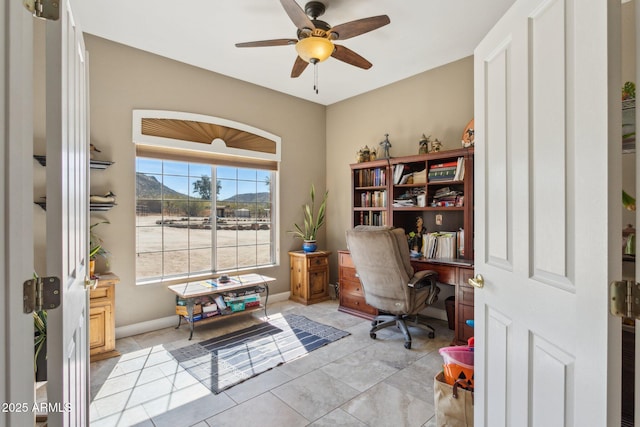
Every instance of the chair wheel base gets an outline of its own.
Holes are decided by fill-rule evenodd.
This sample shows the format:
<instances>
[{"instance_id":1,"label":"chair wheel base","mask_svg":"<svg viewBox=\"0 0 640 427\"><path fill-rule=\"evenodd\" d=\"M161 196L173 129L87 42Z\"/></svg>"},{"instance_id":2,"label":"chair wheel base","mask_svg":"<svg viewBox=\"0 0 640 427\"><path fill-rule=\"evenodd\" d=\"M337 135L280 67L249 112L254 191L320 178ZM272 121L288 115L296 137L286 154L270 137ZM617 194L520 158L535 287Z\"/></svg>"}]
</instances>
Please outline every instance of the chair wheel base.
<instances>
[{"instance_id":1,"label":"chair wheel base","mask_svg":"<svg viewBox=\"0 0 640 427\"><path fill-rule=\"evenodd\" d=\"M405 348L407 349L411 349L411 342L405 342L404 345Z\"/></svg>"},{"instance_id":2,"label":"chair wheel base","mask_svg":"<svg viewBox=\"0 0 640 427\"><path fill-rule=\"evenodd\" d=\"M370 332L370 338L375 339L376 339L376 334L372 332L371 334Z\"/></svg>"},{"instance_id":3,"label":"chair wheel base","mask_svg":"<svg viewBox=\"0 0 640 427\"><path fill-rule=\"evenodd\" d=\"M432 339L435 338L435 334L434 332L430 332L428 335L428 337Z\"/></svg>"}]
</instances>

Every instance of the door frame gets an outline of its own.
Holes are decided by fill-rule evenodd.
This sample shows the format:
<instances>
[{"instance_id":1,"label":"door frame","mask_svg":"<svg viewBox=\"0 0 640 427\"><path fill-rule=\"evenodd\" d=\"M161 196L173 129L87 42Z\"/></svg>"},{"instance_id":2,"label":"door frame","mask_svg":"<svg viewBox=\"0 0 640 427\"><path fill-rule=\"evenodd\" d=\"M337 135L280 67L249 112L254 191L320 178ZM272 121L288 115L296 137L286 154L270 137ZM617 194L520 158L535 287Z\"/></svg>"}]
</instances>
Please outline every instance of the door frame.
<instances>
[{"instance_id":1,"label":"door frame","mask_svg":"<svg viewBox=\"0 0 640 427\"><path fill-rule=\"evenodd\" d=\"M32 357L24 357L34 353L32 314L23 313L22 283L33 276L33 195L31 189L33 185L33 127L31 119L33 108L32 74L33 70L33 18L20 1L4 0L0 13L0 20L3 24L0 33L0 93L5 101L0 107L0 129L4 129L0 143L3 155L0 161L0 187L3 191L3 198L0 202L0 211L4 213L0 228L0 240L4 243L0 248L0 275L3 281L3 314L0 318L0 335L7 347L7 352L0 352L0 384L0 401L14 406L0 412L0 425L33 425L36 414L32 411L34 400L34 372Z\"/></svg>"}]
</instances>

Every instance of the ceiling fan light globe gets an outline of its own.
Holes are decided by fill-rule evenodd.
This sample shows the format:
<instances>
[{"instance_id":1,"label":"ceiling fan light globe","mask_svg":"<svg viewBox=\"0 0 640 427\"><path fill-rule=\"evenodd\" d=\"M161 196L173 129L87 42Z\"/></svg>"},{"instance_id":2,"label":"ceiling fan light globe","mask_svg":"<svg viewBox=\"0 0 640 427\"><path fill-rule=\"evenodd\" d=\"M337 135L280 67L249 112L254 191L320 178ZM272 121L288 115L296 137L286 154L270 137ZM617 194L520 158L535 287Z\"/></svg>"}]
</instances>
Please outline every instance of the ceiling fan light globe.
<instances>
[{"instance_id":1,"label":"ceiling fan light globe","mask_svg":"<svg viewBox=\"0 0 640 427\"><path fill-rule=\"evenodd\" d=\"M334 44L329 40L322 37L312 37L314 36L300 39L296 45L296 50L299 56L306 62L313 63L321 62L330 57L334 50Z\"/></svg>"}]
</instances>

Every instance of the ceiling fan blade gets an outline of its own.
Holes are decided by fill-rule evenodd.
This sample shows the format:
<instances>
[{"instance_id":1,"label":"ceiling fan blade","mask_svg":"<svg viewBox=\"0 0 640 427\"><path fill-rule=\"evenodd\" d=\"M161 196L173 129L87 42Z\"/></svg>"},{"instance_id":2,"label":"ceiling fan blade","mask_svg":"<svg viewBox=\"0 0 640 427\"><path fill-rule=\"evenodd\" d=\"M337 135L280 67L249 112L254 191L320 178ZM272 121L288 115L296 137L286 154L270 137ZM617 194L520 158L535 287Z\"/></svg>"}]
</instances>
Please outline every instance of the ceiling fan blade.
<instances>
[{"instance_id":1,"label":"ceiling fan blade","mask_svg":"<svg viewBox=\"0 0 640 427\"><path fill-rule=\"evenodd\" d=\"M299 77L306 68L308 66L308 62L304 61L301 57L298 56L295 61L294 64L291 74L291 78L295 78Z\"/></svg>"},{"instance_id":2,"label":"ceiling fan blade","mask_svg":"<svg viewBox=\"0 0 640 427\"><path fill-rule=\"evenodd\" d=\"M249 42L237 43L234 45L237 47L259 47L276 46L289 45L293 45L297 43L297 39L275 39L271 40L267 40Z\"/></svg>"},{"instance_id":3,"label":"ceiling fan blade","mask_svg":"<svg viewBox=\"0 0 640 427\"><path fill-rule=\"evenodd\" d=\"M390 18L386 15L381 15L379 16L369 17L341 24L331 28L329 32L337 35L336 39L343 40L357 36L371 31L377 29L390 23Z\"/></svg>"},{"instance_id":4,"label":"ceiling fan blade","mask_svg":"<svg viewBox=\"0 0 640 427\"><path fill-rule=\"evenodd\" d=\"M297 28L301 30L307 28L311 30L315 29L314 25L301 7L297 4L295 0L280 0L281 3L286 12Z\"/></svg>"},{"instance_id":5,"label":"ceiling fan blade","mask_svg":"<svg viewBox=\"0 0 640 427\"><path fill-rule=\"evenodd\" d=\"M343 46L335 45L335 49L331 56L339 60L349 64L360 68L367 69L371 68L372 64L367 60L358 54L351 50Z\"/></svg>"}]
</instances>

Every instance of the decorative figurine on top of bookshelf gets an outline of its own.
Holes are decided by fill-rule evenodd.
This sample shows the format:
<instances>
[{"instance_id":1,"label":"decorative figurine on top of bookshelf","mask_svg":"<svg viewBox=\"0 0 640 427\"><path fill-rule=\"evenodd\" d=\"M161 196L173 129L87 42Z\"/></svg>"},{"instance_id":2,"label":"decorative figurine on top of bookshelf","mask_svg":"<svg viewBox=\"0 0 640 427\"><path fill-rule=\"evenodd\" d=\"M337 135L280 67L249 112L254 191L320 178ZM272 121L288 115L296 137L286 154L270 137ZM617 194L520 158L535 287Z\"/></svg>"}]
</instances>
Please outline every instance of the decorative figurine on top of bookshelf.
<instances>
[{"instance_id":1,"label":"decorative figurine on top of bookshelf","mask_svg":"<svg viewBox=\"0 0 640 427\"><path fill-rule=\"evenodd\" d=\"M471 119L471 120L464 129L461 142L463 147L466 148L470 147L474 145L474 133L475 135L474 126L474 119Z\"/></svg>"},{"instance_id":2,"label":"decorative figurine on top of bookshelf","mask_svg":"<svg viewBox=\"0 0 640 427\"><path fill-rule=\"evenodd\" d=\"M430 136L425 136L424 132L419 142L419 153L417 154L426 154L429 152Z\"/></svg>"},{"instance_id":3,"label":"decorative figurine on top of bookshelf","mask_svg":"<svg viewBox=\"0 0 640 427\"><path fill-rule=\"evenodd\" d=\"M425 154L437 152L441 150L442 146L442 142L436 138L432 142L431 136L427 136L423 133L420 141L419 142L419 154Z\"/></svg>"},{"instance_id":4,"label":"decorative figurine on top of bookshelf","mask_svg":"<svg viewBox=\"0 0 640 427\"><path fill-rule=\"evenodd\" d=\"M370 151L370 161L373 161L377 159L377 153L376 149L373 149L373 147Z\"/></svg>"},{"instance_id":5,"label":"decorative figurine on top of bookshelf","mask_svg":"<svg viewBox=\"0 0 640 427\"><path fill-rule=\"evenodd\" d=\"M360 149L357 153L357 163L367 162L370 161L370 154L371 154L370 150L368 146L364 146L366 147Z\"/></svg>"},{"instance_id":6,"label":"decorative figurine on top of bookshelf","mask_svg":"<svg viewBox=\"0 0 640 427\"><path fill-rule=\"evenodd\" d=\"M380 142L379 144L381 148L381 152L378 158L383 159L390 159L389 148L392 146L388 138L389 134L387 134L389 133L385 134L385 140Z\"/></svg>"}]
</instances>

